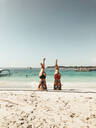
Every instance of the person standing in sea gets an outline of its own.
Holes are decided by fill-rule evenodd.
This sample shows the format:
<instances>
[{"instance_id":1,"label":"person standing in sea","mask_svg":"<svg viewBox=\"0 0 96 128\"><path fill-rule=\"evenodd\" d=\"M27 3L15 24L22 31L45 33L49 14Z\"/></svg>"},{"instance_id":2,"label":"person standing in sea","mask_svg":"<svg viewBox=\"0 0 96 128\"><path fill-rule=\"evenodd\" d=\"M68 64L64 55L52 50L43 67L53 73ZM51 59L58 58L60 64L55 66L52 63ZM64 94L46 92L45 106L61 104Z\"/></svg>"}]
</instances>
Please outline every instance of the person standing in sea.
<instances>
[{"instance_id":1,"label":"person standing in sea","mask_svg":"<svg viewBox=\"0 0 96 128\"><path fill-rule=\"evenodd\" d=\"M59 67L57 63L58 60L56 59L55 69L54 80L54 90L61 90L61 75L59 71Z\"/></svg>"},{"instance_id":2,"label":"person standing in sea","mask_svg":"<svg viewBox=\"0 0 96 128\"><path fill-rule=\"evenodd\" d=\"M38 90L47 90L46 82L46 78L45 67L45 57L43 60L43 63L41 63L41 69L39 75L40 80L39 83Z\"/></svg>"}]
</instances>

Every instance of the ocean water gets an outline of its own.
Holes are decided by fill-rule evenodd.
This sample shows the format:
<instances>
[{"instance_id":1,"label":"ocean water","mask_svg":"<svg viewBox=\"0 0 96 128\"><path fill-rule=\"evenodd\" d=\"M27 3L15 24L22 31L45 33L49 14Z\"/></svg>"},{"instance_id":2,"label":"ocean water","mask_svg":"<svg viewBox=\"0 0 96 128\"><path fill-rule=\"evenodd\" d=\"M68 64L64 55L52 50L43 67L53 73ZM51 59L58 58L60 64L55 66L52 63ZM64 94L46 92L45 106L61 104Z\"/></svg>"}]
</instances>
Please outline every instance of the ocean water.
<instances>
[{"instance_id":1,"label":"ocean water","mask_svg":"<svg viewBox=\"0 0 96 128\"><path fill-rule=\"evenodd\" d=\"M0 77L0 89L5 88L15 88L13 89L20 88L37 89L39 81L39 75L38 77L40 70L39 68L28 69L26 68L11 68L10 71L10 76ZM61 76L62 88L68 88L66 89L71 88L96 88L96 73L95 71L89 72L77 72L72 70L60 69ZM48 88L51 89L53 88L54 80L54 69L46 69L47 76L47 80L46 78Z\"/></svg>"}]
</instances>

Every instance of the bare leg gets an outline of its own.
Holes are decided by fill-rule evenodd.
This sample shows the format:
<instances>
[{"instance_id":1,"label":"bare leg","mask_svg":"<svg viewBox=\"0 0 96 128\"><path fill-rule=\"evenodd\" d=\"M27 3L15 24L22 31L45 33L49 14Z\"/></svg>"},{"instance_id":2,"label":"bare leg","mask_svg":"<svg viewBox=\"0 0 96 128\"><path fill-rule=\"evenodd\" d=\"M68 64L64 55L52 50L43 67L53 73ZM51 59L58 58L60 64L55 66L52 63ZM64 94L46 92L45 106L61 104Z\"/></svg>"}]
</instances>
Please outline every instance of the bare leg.
<instances>
[{"instance_id":1,"label":"bare leg","mask_svg":"<svg viewBox=\"0 0 96 128\"><path fill-rule=\"evenodd\" d=\"M41 85L39 82L38 89L39 89Z\"/></svg>"},{"instance_id":2,"label":"bare leg","mask_svg":"<svg viewBox=\"0 0 96 128\"><path fill-rule=\"evenodd\" d=\"M46 59L44 57L43 62L43 67L45 70L45 61Z\"/></svg>"},{"instance_id":3,"label":"bare leg","mask_svg":"<svg viewBox=\"0 0 96 128\"><path fill-rule=\"evenodd\" d=\"M56 58L55 69L55 74L58 74L59 72L59 67L57 63L58 60Z\"/></svg>"},{"instance_id":4,"label":"bare leg","mask_svg":"<svg viewBox=\"0 0 96 128\"><path fill-rule=\"evenodd\" d=\"M55 69L58 70L59 70L58 61L56 58Z\"/></svg>"},{"instance_id":5,"label":"bare leg","mask_svg":"<svg viewBox=\"0 0 96 128\"><path fill-rule=\"evenodd\" d=\"M43 64L41 63L40 62L41 66L41 70L43 68Z\"/></svg>"},{"instance_id":6,"label":"bare leg","mask_svg":"<svg viewBox=\"0 0 96 128\"><path fill-rule=\"evenodd\" d=\"M57 62L59 61L56 59L56 63L55 66L58 66Z\"/></svg>"}]
</instances>

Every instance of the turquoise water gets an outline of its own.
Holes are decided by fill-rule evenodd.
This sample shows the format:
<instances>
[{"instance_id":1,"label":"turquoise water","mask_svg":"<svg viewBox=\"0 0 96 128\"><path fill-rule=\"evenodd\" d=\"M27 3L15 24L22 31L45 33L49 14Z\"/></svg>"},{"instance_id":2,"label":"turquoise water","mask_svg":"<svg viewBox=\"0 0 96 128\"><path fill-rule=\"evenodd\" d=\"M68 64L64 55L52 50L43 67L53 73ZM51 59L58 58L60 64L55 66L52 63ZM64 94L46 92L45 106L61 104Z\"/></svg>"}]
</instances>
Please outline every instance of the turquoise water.
<instances>
[{"instance_id":1,"label":"turquoise water","mask_svg":"<svg viewBox=\"0 0 96 128\"><path fill-rule=\"evenodd\" d=\"M30 69L24 68L13 68L15 69L10 69L11 75L9 76L4 77L0 77L0 87L2 87L4 83L6 86L4 87L7 87L11 83L9 82L13 82L14 83L15 81L15 84L11 84L15 86L16 86L16 83L19 83L18 86L19 87L20 87L22 82L23 83L25 84L24 87L28 87L30 85L31 87L32 83L37 83L38 85L39 79L39 75L38 77L40 70L39 68ZM74 85L76 86L80 86L83 82L84 86L86 83L86 87L88 84L88 87L93 87L91 86L92 84L93 82L95 87L96 87L96 73L95 71L89 72L77 72L72 70L68 70L60 69L61 77L62 75L61 79L62 83L63 84L67 86L72 87L70 86L74 87ZM53 84L54 80L54 69L46 69L47 77L47 83L50 84L50 83ZM75 83L79 83L80 84L73 84ZM89 84L90 82L91 84Z\"/></svg>"},{"instance_id":2,"label":"turquoise water","mask_svg":"<svg viewBox=\"0 0 96 128\"><path fill-rule=\"evenodd\" d=\"M26 82L31 81L36 81L36 83L39 79L38 74L39 76L40 69L37 68L36 70L35 68L30 70L31 69L25 69L21 68L23 69L10 69L11 73L11 75L9 76L4 77L0 77L0 80L9 81L22 81ZM61 78L62 82L96 82L96 73L95 71L91 72L77 72L72 70L68 70L60 69L61 76L62 76ZM54 79L54 70L52 69L46 69L47 76L47 80L48 82L52 82Z\"/></svg>"}]
</instances>

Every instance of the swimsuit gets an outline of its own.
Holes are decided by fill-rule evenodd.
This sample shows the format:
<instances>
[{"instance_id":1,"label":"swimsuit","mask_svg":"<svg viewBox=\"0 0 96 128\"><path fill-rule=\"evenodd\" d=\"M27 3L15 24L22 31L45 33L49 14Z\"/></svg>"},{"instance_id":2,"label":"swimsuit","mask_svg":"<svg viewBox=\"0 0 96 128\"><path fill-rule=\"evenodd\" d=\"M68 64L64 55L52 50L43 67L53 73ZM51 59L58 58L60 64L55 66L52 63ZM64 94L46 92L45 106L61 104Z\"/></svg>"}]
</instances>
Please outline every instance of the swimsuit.
<instances>
[{"instance_id":1,"label":"swimsuit","mask_svg":"<svg viewBox=\"0 0 96 128\"><path fill-rule=\"evenodd\" d=\"M60 80L61 77L60 74L55 74L55 78L56 80Z\"/></svg>"},{"instance_id":2,"label":"swimsuit","mask_svg":"<svg viewBox=\"0 0 96 128\"><path fill-rule=\"evenodd\" d=\"M43 73L40 77L40 79L46 79L46 77Z\"/></svg>"}]
</instances>

